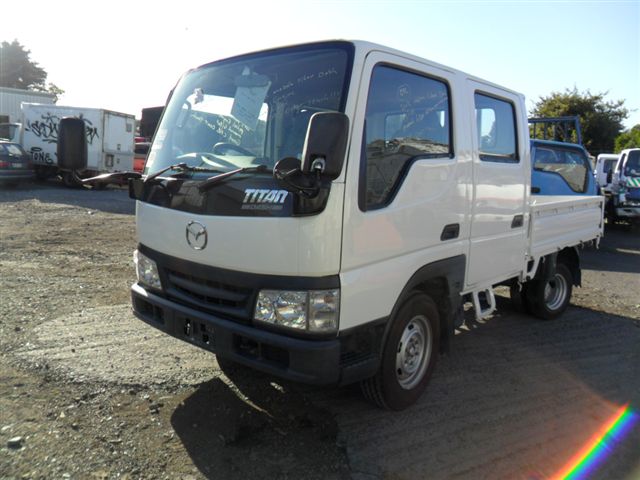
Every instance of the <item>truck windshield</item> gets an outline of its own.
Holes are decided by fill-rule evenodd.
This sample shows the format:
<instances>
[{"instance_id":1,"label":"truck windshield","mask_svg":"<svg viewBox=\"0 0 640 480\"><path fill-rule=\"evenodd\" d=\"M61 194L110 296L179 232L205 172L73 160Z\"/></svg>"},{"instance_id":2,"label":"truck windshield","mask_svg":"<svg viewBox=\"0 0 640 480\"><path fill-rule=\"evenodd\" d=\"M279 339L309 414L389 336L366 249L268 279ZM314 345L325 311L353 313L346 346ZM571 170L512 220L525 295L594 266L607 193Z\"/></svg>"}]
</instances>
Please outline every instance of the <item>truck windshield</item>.
<instances>
[{"instance_id":1,"label":"truck windshield","mask_svg":"<svg viewBox=\"0 0 640 480\"><path fill-rule=\"evenodd\" d=\"M633 150L629 152L626 163L624 169L624 174L627 176L640 177L640 150Z\"/></svg>"},{"instance_id":2,"label":"truck windshield","mask_svg":"<svg viewBox=\"0 0 640 480\"><path fill-rule=\"evenodd\" d=\"M224 172L239 168L263 165L271 169L278 160L287 157L300 158L310 116L319 111L343 111L352 63L352 45L341 42L333 42L270 51L229 59L203 66L186 74L174 90L156 134L144 173L151 174L173 164L184 163L190 166L214 169ZM205 174L191 171L188 176L201 178Z\"/></svg>"}]
</instances>

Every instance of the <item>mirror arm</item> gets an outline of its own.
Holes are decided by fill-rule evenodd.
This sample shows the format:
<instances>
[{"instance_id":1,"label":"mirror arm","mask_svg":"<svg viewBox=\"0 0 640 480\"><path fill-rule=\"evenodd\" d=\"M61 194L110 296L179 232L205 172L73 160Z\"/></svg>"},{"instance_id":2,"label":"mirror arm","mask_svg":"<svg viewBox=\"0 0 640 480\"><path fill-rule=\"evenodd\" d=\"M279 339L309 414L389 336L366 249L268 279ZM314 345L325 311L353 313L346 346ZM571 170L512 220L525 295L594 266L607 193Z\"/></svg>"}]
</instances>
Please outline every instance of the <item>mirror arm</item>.
<instances>
[{"instance_id":1,"label":"mirror arm","mask_svg":"<svg viewBox=\"0 0 640 480\"><path fill-rule=\"evenodd\" d=\"M292 169L286 172L282 172L274 171L274 176L279 180L286 184L292 192L307 198L313 198L317 196L320 190L320 171L316 171L315 184L313 187L305 187L292 182L291 177L296 174L301 173L301 169Z\"/></svg>"},{"instance_id":2,"label":"mirror arm","mask_svg":"<svg viewBox=\"0 0 640 480\"><path fill-rule=\"evenodd\" d=\"M325 157L318 157L313 160L310 171L316 172L318 180L323 171L324 172L326 165L326 161Z\"/></svg>"}]
</instances>

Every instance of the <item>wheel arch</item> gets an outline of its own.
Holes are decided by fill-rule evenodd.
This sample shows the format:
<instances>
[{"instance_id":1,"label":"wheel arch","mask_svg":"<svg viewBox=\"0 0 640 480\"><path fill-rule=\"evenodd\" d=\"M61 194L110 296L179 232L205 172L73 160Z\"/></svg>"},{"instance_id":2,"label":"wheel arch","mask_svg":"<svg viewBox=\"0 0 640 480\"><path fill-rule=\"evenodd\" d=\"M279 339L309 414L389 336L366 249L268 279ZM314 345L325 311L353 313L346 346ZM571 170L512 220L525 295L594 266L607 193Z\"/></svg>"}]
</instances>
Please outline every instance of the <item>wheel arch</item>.
<instances>
[{"instance_id":1,"label":"wheel arch","mask_svg":"<svg viewBox=\"0 0 640 480\"><path fill-rule=\"evenodd\" d=\"M562 263L571 271L574 286L581 286L581 277L580 258L579 253L577 247L566 247L558 253L557 258L557 263Z\"/></svg>"},{"instance_id":2,"label":"wheel arch","mask_svg":"<svg viewBox=\"0 0 640 480\"><path fill-rule=\"evenodd\" d=\"M466 255L458 255L422 266L410 277L396 300L385 329L381 346L385 345L394 318L406 300L416 291L428 294L436 304L440 318L439 326L440 330L440 352L445 353L449 351L450 342L454 332L456 316L461 308L462 302L461 292L464 284L464 277L466 265Z\"/></svg>"}]
</instances>

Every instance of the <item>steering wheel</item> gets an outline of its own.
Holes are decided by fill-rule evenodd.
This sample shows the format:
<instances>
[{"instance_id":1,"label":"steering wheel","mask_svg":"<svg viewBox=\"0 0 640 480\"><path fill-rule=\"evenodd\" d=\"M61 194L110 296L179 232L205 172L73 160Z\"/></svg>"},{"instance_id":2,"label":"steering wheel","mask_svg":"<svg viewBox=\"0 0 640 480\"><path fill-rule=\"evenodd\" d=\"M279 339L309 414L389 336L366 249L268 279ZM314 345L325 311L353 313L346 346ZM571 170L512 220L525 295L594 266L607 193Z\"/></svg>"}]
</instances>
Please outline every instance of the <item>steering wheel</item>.
<instances>
[{"instance_id":1,"label":"steering wheel","mask_svg":"<svg viewBox=\"0 0 640 480\"><path fill-rule=\"evenodd\" d=\"M249 156L254 157L255 155L254 153L244 148L234 144L226 142L218 142L213 146L212 153L219 155L226 155L230 151L234 151L238 153L243 156Z\"/></svg>"},{"instance_id":2,"label":"steering wheel","mask_svg":"<svg viewBox=\"0 0 640 480\"><path fill-rule=\"evenodd\" d=\"M231 170L239 168L237 165L233 163L223 159L209 152L192 152L190 153L181 155L175 159L181 161L186 161L193 158L201 157L208 160L201 161L201 165L205 163L210 166L213 164L215 164L221 167L230 169Z\"/></svg>"}]
</instances>

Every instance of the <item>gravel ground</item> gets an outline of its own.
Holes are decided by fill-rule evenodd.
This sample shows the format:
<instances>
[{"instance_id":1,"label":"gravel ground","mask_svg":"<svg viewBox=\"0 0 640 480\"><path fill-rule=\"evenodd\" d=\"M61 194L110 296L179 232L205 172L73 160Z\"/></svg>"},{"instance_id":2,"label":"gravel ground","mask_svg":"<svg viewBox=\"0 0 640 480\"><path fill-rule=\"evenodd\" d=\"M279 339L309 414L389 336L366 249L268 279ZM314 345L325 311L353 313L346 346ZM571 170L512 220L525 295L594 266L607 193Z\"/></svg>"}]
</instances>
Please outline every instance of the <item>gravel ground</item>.
<instances>
[{"instance_id":1,"label":"gravel ground","mask_svg":"<svg viewBox=\"0 0 640 480\"><path fill-rule=\"evenodd\" d=\"M637 230L609 229L600 250L583 251L583 288L574 290L573 304L562 318L546 323L515 313L505 298L499 298L500 312L481 324L471 321L458 332L450 355L442 357L426 394L415 406L400 414L382 411L365 404L356 388L318 389L291 384L246 370L221 372L214 356L166 336L136 320L129 311L129 287L134 280L132 254L135 244L134 204L123 189L68 190L53 182L43 185L27 185L0 192L0 478L178 479L311 478L399 479L430 478L544 479L559 471L623 404L640 413L640 238ZM640 479L640 421L623 442L610 447L610 454L591 478Z\"/></svg>"}]
</instances>

